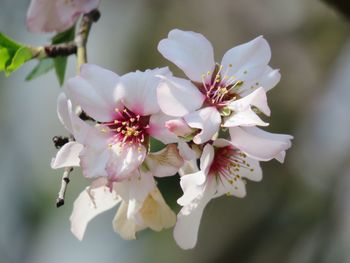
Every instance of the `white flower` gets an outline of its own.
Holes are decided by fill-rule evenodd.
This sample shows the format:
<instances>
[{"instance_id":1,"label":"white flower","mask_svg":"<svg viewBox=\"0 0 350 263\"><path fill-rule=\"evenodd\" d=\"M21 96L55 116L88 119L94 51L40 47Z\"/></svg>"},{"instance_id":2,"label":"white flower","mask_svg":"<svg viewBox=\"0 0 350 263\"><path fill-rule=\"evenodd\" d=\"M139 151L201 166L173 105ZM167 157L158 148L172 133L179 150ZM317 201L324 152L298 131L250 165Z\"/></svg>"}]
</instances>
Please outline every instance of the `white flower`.
<instances>
[{"instance_id":1,"label":"white flower","mask_svg":"<svg viewBox=\"0 0 350 263\"><path fill-rule=\"evenodd\" d=\"M80 15L87 13L98 7L100 0L32 0L28 9L27 16L27 25L28 29L32 32L60 32L64 31L74 25L74 24Z\"/></svg>"},{"instance_id":2,"label":"white flower","mask_svg":"<svg viewBox=\"0 0 350 263\"><path fill-rule=\"evenodd\" d=\"M156 153L149 154L143 166L132 173L127 180L111 183L105 178L100 178L94 181L91 186L84 190L75 201L72 214L70 219L72 233L80 240L82 241L88 222L99 214L121 203L113 222L114 230L120 234L125 239L134 239L137 232L146 228L150 228L156 231L171 227L175 224L176 217L174 213L165 202L157 187L153 176L161 177L174 175L183 164L174 144L170 144L164 149Z\"/></svg>"},{"instance_id":3,"label":"white flower","mask_svg":"<svg viewBox=\"0 0 350 263\"><path fill-rule=\"evenodd\" d=\"M184 193L182 197L178 199L178 203L183 207L177 217L177 221L174 231L174 237L177 243L181 248L186 249L192 248L196 245L199 226L202 214L206 206L211 199L221 196L225 194L230 196L243 197L246 195L245 182L245 178L255 181L260 181L262 178L262 171L259 165L259 160L269 160L273 158L283 161L285 150L290 147L290 137L283 135L276 135L261 131L253 130L243 130L239 133L233 135L233 142L222 139L215 140L212 144L207 143L204 147L200 160L200 169L198 170L196 163L193 161L186 162L182 169L180 169L181 179L181 186ZM242 140L242 145L247 145L244 140L248 137L252 139L250 147L238 149L234 142ZM264 135L255 137L253 134Z\"/></svg>"},{"instance_id":4,"label":"white flower","mask_svg":"<svg viewBox=\"0 0 350 263\"><path fill-rule=\"evenodd\" d=\"M168 38L159 41L158 49L163 56L174 63L183 70L191 81L166 75L162 77L163 81L157 92L160 108L168 115L176 117L184 117L184 119L191 128L202 130L194 136L193 141L198 144L208 141L217 133L222 123L225 127L248 126L267 126L268 124L261 120L251 107L256 107L266 115L270 115L270 110L268 106L265 92L275 86L280 80L279 70L274 70L268 66L271 56L271 52L268 43L263 37L259 37L245 44L240 45L229 50L224 55L220 65L215 63L212 45L202 34L175 29L169 32Z\"/></svg>"},{"instance_id":5,"label":"white flower","mask_svg":"<svg viewBox=\"0 0 350 263\"><path fill-rule=\"evenodd\" d=\"M110 181L118 181L127 177L144 162L148 149L149 136L152 136L166 144L178 141L176 136L165 128L164 124L168 119L160 110L157 102L156 91L160 79L154 76L158 74L170 74L167 68L133 72L120 77L112 72L94 65L85 64L81 68L80 75L68 80L65 88L65 92L75 105L79 105L85 112L97 122L96 126L91 126L84 139L76 138L77 143L83 144L83 149L79 154L80 164L86 177L92 178L101 177L108 177ZM59 111L68 112L62 106ZM70 125L66 123L66 127Z\"/></svg>"}]
</instances>

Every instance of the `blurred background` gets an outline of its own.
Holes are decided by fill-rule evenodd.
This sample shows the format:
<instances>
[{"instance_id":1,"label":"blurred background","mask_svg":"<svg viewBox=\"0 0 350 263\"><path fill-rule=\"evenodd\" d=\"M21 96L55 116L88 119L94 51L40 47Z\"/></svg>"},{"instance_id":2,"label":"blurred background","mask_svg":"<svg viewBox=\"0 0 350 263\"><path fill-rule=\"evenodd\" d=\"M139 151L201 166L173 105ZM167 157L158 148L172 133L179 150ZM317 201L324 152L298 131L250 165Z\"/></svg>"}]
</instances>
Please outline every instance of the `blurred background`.
<instances>
[{"instance_id":1,"label":"blurred background","mask_svg":"<svg viewBox=\"0 0 350 263\"><path fill-rule=\"evenodd\" d=\"M51 141L52 136L66 134L56 116L56 98L61 90L53 72L30 82L23 81L36 62L29 63L8 78L1 74L0 81L0 257L1 263L146 262L173 262L300 263L337 263L350 262L350 52L349 24L345 15L350 6L340 0L338 10L322 1L286 0L194 0L190 1L138 0L102 0L100 21L93 26L88 45L89 62L98 64L121 74L138 69L142 70L170 64L156 51L157 43L173 28L196 31L205 35L213 44L218 62L227 49L263 34L272 47L272 67L281 69L282 79L278 86L269 93L269 102L272 112L268 131L291 134L295 136L293 147L288 151L285 165L274 161L262 164L264 171L264 180L259 183L248 182L248 196L243 199L224 197L212 201L206 209L202 220L197 247L190 251L182 251L174 242L171 229L160 233L144 231L139 234L137 241L124 241L113 231L111 222L115 212L111 210L99 216L90 223L83 242L77 241L70 232L69 219L74 199L89 183L76 168L66 196L66 204L58 210L55 206L56 195L59 189L62 171L52 171L49 164L56 151ZM25 16L29 1L1 0L0 17L0 30L19 41L34 45L46 44L52 35L32 35L26 31ZM159 184L169 204L177 211L176 199L181 195L177 177L160 180ZM71 56L67 76L74 76L75 58ZM175 75L183 75L172 64Z\"/></svg>"}]
</instances>

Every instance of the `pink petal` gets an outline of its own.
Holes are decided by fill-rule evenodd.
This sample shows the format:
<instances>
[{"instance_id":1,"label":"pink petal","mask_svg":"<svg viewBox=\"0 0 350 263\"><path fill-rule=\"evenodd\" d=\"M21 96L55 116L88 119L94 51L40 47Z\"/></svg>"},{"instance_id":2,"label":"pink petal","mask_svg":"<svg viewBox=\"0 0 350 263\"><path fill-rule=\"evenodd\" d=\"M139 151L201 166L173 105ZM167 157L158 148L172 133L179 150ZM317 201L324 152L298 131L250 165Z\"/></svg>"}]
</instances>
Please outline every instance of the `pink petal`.
<instances>
[{"instance_id":1,"label":"pink petal","mask_svg":"<svg viewBox=\"0 0 350 263\"><path fill-rule=\"evenodd\" d=\"M72 101L81 106L86 113L98 121L104 122L112 120L114 116L114 112L115 108L119 108L122 106L117 97L115 85L118 83L119 77L113 72L95 65L89 64L84 64L81 68L81 74L68 80L65 87L67 95Z\"/></svg>"},{"instance_id":2,"label":"pink petal","mask_svg":"<svg viewBox=\"0 0 350 263\"><path fill-rule=\"evenodd\" d=\"M121 145L117 143L110 147L109 146L110 155L107 166L106 171L107 169L108 177L112 180L122 180L131 176L132 172L140 166L144 160L146 155L146 148L142 145L129 145L127 144Z\"/></svg>"},{"instance_id":3,"label":"pink petal","mask_svg":"<svg viewBox=\"0 0 350 263\"><path fill-rule=\"evenodd\" d=\"M121 81L117 87L119 95L125 106L136 114L143 116L154 114L159 112L160 110L157 100L157 88L160 83L160 78L156 75L162 74L167 75L171 74L167 67L161 69L147 70L144 72L139 71L133 72L126 74L121 77Z\"/></svg>"},{"instance_id":4,"label":"pink petal","mask_svg":"<svg viewBox=\"0 0 350 263\"><path fill-rule=\"evenodd\" d=\"M167 59L175 64L193 81L198 82L202 82L202 75L207 73L209 71L213 72L215 65L213 48L210 42L201 34L189 31L183 31L175 28L174 30L170 31L167 38L160 41L158 48L159 52Z\"/></svg>"},{"instance_id":5,"label":"pink petal","mask_svg":"<svg viewBox=\"0 0 350 263\"><path fill-rule=\"evenodd\" d=\"M84 148L80 155L82 171L84 176L90 178L103 177L107 177L106 167L111 154L108 146L109 142L109 138L107 134L102 133L98 128L92 128L87 135L87 139L84 144Z\"/></svg>"},{"instance_id":6,"label":"pink petal","mask_svg":"<svg viewBox=\"0 0 350 263\"><path fill-rule=\"evenodd\" d=\"M179 118L175 119L171 119L167 121L166 120L165 126L170 132L175 134L178 136L185 137L191 134L193 131L182 118Z\"/></svg>"},{"instance_id":7,"label":"pink petal","mask_svg":"<svg viewBox=\"0 0 350 263\"><path fill-rule=\"evenodd\" d=\"M201 129L201 132L194 136L193 140L196 144L200 144L204 143L208 141L218 132L221 122L221 118L220 114L215 107L206 107L195 112L188 114L184 118L188 125L193 128Z\"/></svg>"},{"instance_id":8,"label":"pink petal","mask_svg":"<svg viewBox=\"0 0 350 263\"><path fill-rule=\"evenodd\" d=\"M201 107L205 98L203 94L189 81L184 79L173 77L163 77L162 81L158 87L157 92L157 96L159 105L161 109L164 113L168 115L177 117L181 117Z\"/></svg>"},{"instance_id":9,"label":"pink petal","mask_svg":"<svg viewBox=\"0 0 350 263\"><path fill-rule=\"evenodd\" d=\"M171 119L173 119L173 117L168 116L160 112L160 113L152 115L151 116L149 122L149 126L150 126L148 130L149 135L164 143L165 144L174 143L178 141L177 135L173 133L166 127L166 123Z\"/></svg>"},{"instance_id":10,"label":"pink petal","mask_svg":"<svg viewBox=\"0 0 350 263\"><path fill-rule=\"evenodd\" d=\"M90 12L92 10L97 8L101 0L74 0L70 1L62 0L57 0L53 1L47 0L32 0L27 13L27 26L30 32L61 32L69 28L74 24L81 14Z\"/></svg>"}]
</instances>

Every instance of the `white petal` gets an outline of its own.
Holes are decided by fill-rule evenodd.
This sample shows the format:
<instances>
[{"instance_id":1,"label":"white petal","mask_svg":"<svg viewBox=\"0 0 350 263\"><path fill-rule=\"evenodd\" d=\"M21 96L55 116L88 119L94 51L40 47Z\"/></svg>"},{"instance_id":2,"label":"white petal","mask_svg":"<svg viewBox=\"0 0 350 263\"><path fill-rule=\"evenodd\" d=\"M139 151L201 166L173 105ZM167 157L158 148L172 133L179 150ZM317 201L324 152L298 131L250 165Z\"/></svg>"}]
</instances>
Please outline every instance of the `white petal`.
<instances>
[{"instance_id":1,"label":"white petal","mask_svg":"<svg viewBox=\"0 0 350 263\"><path fill-rule=\"evenodd\" d=\"M153 176L158 177L165 177L175 175L183 164L183 160L180 155L175 144L170 144L159 152L153 153L149 153L145 161Z\"/></svg>"},{"instance_id":2,"label":"white petal","mask_svg":"<svg viewBox=\"0 0 350 263\"><path fill-rule=\"evenodd\" d=\"M205 98L203 94L189 81L181 78L172 77L170 78L163 77L162 81L158 87L157 92L157 96L159 105L161 109L165 114L176 117L181 117L201 107Z\"/></svg>"},{"instance_id":3,"label":"white petal","mask_svg":"<svg viewBox=\"0 0 350 263\"><path fill-rule=\"evenodd\" d=\"M268 126L269 124L263 121L254 111L249 108L248 110L232 113L232 115L228 117L225 121L223 125L225 127L245 126Z\"/></svg>"},{"instance_id":4,"label":"white petal","mask_svg":"<svg viewBox=\"0 0 350 263\"><path fill-rule=\"evenodd\" d=\"M210 182L205 188L201 195L200 195L188 205L183 207L180 211L177 217L177 222L174 229L174 238L177 244L183 249L191 249L196 245L197 241L198 232L201 219L204 209L208 203L213 197L214 191L215 191L214 184Z\"/></svg>"},{"instance_id":5,"label":"white petal","mask_svg":"<svg viewBox=\"0 0 350 263\"><path fill-rule=\"evenodd\" d=\"M263 131L255 127L248 127L244 128L237 127L233 128L230 128L230 133L231 141L234 146L238 148L249 156L255 159L263 161L267 161L281 155L280 154L291 147L291 142L292 136L279 134L274 134Z\"/></svg>"},{"instance_id":6,"label":"white petal","mask_svg":"<svg viewBox=\"0 0 350 263\"><path fill-rule=\"evenodd\" d=\"M56 157L52 159L51 166L52 169L56 169L65 167L78 166L80 165L80 160L79 156L81 152L83 149L83 145L79 143L75 142L69 142L62 146L62 147L57 153Z\"/></svg>"},{"instance_id":7,"label":"white petal","mask_svg":"<svg viewBox=\"0 0 350 263\"><path fill-rule=\"evenodd\" d=\"M144 72L139 71L128 73L122 76L120 82L117 87L119 96L127 108L136 114L143 116L154 114L160 111L159 105L158 105L156 93L157 93L157 88L160 82L160 78L156 77L157 73L165 71L164 70L156 69L154 70L148 70Z\"/></svg>"},{"instance_id":8,"label":"white petal","mask_svg":"<svg viewBox=\"0 0 350 263\"><path fill-rule=\"evenodd\" d=\"M205 175L208 175L211 164L212 165L214 158L215 153L214 151L214 147L210 144L206 144L203 150L202 157L201 155L200 162L200 166L201 172L202 170Z\"/></svg>"},{"instance_id":9,"label":"white petal","mask_svg":"<svg viewBox=\"0 0 350 263\"><path fill-rule=\"evenodd\" d=\"M255 106L256 107L262 112L269 117L271 112L268 106L267 101L266 93L264 89L265 88L260 87L250 94L240 99L236 100L232 102L228 105L228 108L236 112L244 111L249 110L251 106Z\"/></svg>"},{"instance_id":10,"label":"white petal","mask_svg":"<svg viewBox=\"0 0 350 263\"><path fill-rule=\"evenodd\" d=\"M221 118L220 114L215 107L207 107L194 112L189 114L184 117L185 121L187 122L190 127L194 128L201 129L201 132L194 136L193 141L197 144L201 144L211 140L214 135L218 132L221 122Z\"/></svg>"},{"instance_id":11,"label":"white petal","mask_svg":"<svg viewBox=\"0 0 350 263\"><path fill-rule=\"evenodd\" d=\"M209 71L213 72L215 65L213 48L210 42L201 34L189 31L184 31L176 29L170 31L167 38L160 41L158 48L159 52L167 59L175 64L184 71L184 72L192 81L201 82L201 76Z\"/></svg>"},{"instance_id":12,"label":"white petal","mask_svg":"<svg viewBox=\"0 0 350 263\"><path fill-rule=\"evenodd\" d=\"M81 106L84 111L95 120L103 122L110 121L114 118L114 109L121 105L117 100L117 95L114 89L115 85L117 84L118 76L112 72L96 66L89 65L83 68L83 72L86 76L83 75L74 77L68 80L66 86L66 92L71 99L77 104Z\"/></svg>"},{"instance_id":13,"label":"white petal","mask_svg":"<svg viewBox=\"0 0 350 263\"><path fill-rule=\"evenodd\" d=\"M165 144L174 143L178 141L176 134L172 133L166 126L166 122L174 118L163 114L164 113L160 112L157 114L151 115L149 122L149 125L148 134Z\"/></svg>"},{"instance_id":14,"label":"white petal","mask_svg":"<svg viewBox=\"0 0 350 263\"><path fill-rule=\"evenodd\" d=\"M184 206L190 204L191 202L203 193L205 186L205 182L207 178L206 174L203 173L203 171L199 171L194 173L184 175L181 177L180 184L183 191L183 196L180 197L176 202L182 206Z\"/></svg>"},{"instance_id":15,"label":"white petal","mask_svg":"<svg viewBox=\"0 0 350 263\"><path fill-rule=\"evenodd\" d=\"M72 215L70 216L71 228L72 233L80 240L82 240L88 223L92 219L99 214L113 207L120 202L120 198L113 193L111 193L108 187L104 186L92 189L88 187L84 190L74 202Z\"/></svg>"},{"instance_id":16,"label":"white petal","mask_svg":"<svg viewBox=\"0 0 350 263\"><path fill-rule=\"evenodd\" d=\"M60 121L68 131L72 134L73 134L73 132L70 115L69 110L68 101L65 94L63 92L59 94L57 101L57 111L58 117Z\"/></svg>"},{"instance_id":17,"label":"white petal","mask_svg":"<svg viewBox=\"0 0 350 263\"><path fill-rule=\"evenodd\" d=\"M261 36L249 42L235 47L227 51L223 57L222 62L223 70L221 70L227 74L224 75L230 76L234 76L238 79L244 81L255 79L263 73L266 67L270 60L271 56L271 51L269 45L265 39Z\"/></svg>"},{"instance_id":18,"label":"white petal","mask_svg":"<svg viewBox=\"0 0 350 263\"><path fill-rule=\"evenodd\" d=\"M151 173L147 173L141 172L141 173L137 171L133 173L131 177L126 180L124 180L115 184L115 191L124 201L128 202L127 218L131 218L137 214L143 203L148 194L155 188L155 181Z\"/></svg>"},{"instance_id":19,"label":"white petal","mask_svg":"<svg viewBox=\"0 0 350 263\"><path fill-rule=\"evenodd\" d=\"M237 197L242 198L246 196L246 190L245 183L241 180L243 179L237 179L233 181L229 181L225 179L220 179L222 180L217 180L217 187L216 185L217 192L216 192L214 197L216 198L221 196L224 195L234 196Z\"/></svg>"},{"instance_id":20,"label":"white petal","mask_svg":"<svg viewBox=\"0 0 350 263\"><path fill-rule=\"evenodd\" d=\"M261 87L267 92L268 91L277 85L280 80L281 76L278 69L272 69L268 64L265 68L257 78L247 81L243 82L238 92L241 97L244 97L248 95L257 89Z\"/></svg>"},{"instance_id":21,"label":"white petal","mask_svg":"<svg viewBox=\"0 0 350 263\"><path fill-rule=\"evenodd\" d=\"M246 178L250 180L255 181L257 182L262 180L262 170L259 164L259 161L255 160L251 158L248 157L244 159L246 160L246 161L249 166L248 168L241 167L239 173L240 176L244 178Z\"/></svg>"}]
</instances>

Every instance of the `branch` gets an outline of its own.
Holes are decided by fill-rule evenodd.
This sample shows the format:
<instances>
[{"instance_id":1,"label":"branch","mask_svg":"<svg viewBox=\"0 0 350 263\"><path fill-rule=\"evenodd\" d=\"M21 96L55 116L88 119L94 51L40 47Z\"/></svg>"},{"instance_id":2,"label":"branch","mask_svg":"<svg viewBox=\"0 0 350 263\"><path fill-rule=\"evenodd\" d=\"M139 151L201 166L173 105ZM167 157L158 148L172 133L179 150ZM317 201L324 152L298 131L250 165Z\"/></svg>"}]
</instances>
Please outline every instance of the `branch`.
<instances>
[{"instance_id":1,"label":"branch","mask_svg":"<svg viewBox=\"0 0 350 263\"><path fill-rule=\"evenodd\" d=\"M85 63L87 62L87 57L86 46L88 37L92 23L96 22L99 20L100 16L100 12L96 9L87 14L84 14L80 23L79 29L77 34L75 38L75 42L77 47L77 70L79 73L80 69L80 66Z\"/></svg>"},{"instance_id":2,"label":"branch","mask_svg":"<svg viewBox=\"0 0 350 263\"><path fill-rule=\"evenodd\" d=\"M34 55L33 54L33 59L53 58L63 56L69 56L77 53L77 47L75 43L73 42L69 42L67 43L59 44L55 44L39 47L31 47L32 52Z\"/></svg>"},{"instance_id":3,"label":"branch","mask_svg":"<svg viewBox=\"0 0 350 263\"><path fill-rule=\"evenodd\" d=\"M68 184L70 181L69 177L71 172L73 171L73 168L71 167L66 167L63 174L61 182L61 187L58 193L58 196L56 200L56 207L60 207L60 206L64 205L64 203L65 195Z\"/></svg>"}]
</instances>

